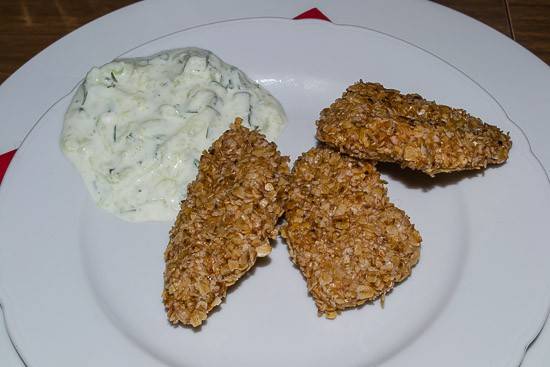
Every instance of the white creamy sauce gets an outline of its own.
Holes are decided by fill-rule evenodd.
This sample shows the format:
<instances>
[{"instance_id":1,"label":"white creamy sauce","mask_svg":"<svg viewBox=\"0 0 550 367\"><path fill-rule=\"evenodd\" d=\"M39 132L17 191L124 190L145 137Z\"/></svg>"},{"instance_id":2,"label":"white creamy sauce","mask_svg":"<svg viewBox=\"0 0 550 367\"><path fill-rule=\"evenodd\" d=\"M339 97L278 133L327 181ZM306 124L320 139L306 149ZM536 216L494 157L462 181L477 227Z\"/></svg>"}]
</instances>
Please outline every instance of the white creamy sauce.
<instances>
[{"instance_id":1,"label":"white creamy sauce","mask_svg":"<svg viewBox=\"0 0 550 367\"><path fill-rule=\"evenodd\" d=\"M229 126L236 117L242 117L244 126L259 130L271 141L277 137L286 121L284 112L277 100L238 69L225 63L209 51L196 48L185 48L165 51L146 58L120 59L89 71L84 81L75 94L65 117L61 140L62 150L79 171L88 189L98 206L129 221L162 220L173 220L179 211L180 201L185 198L188 183L195 179L200 156Z\"/></svg>"}]
</instances>

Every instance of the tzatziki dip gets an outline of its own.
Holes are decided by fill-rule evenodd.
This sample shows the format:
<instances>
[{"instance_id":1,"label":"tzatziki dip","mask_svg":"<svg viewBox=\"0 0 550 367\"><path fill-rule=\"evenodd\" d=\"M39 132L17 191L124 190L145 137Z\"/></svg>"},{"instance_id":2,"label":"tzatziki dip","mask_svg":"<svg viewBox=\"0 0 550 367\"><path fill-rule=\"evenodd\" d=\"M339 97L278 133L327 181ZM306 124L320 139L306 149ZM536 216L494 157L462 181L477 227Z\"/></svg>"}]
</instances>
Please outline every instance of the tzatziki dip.
<instances>
[{"instance_id":1,"label":"tzatziki dip","mask_svg":"<svg viewBox=\"0 0 550 367\"><path fill-rule=\"evenodd\" d=\"M286 122L285 114L279 102L264 89L235 67L226 63L209 51L196 48L185 48L164 51L149 57L116 60L101 67L92 68L76 92L66 113L61 139L61 149L79 171L91 195L99 207L129 221L174 220L186 195L187 185L195 179L200 156L229 126L238 117L242 117L244 126L260 131L271 141L277 137Z\"/></svg>"}]
</instances>

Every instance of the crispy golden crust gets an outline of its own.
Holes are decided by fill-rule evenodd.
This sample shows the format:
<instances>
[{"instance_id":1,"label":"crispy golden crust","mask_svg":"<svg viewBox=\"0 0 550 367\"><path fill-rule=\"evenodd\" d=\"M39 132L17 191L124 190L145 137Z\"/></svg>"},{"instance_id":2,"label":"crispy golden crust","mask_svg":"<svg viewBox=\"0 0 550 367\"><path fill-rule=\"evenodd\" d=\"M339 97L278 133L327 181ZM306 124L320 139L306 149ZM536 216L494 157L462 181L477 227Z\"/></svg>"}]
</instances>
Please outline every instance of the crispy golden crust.
<instances>
[{"instance_id":1,"label":"crispy golden crust","mask_svg":"<svg viewBox=\"0 0 550 367\"><path fill-rule=\"evenodd\" d=\"M262 134L243 128L238 120L201 157L198 176L194 182L189 185L187 199L182 202L180 212L170 233L170 240L165 253L166 268L164 275L164 286L163 299L170 322L199 326L207 317L207 313L221 302L226 295L227 288L233 284L253 266L257 257L267 256L271 251L269 240L277 236L276 224L283 211L283 201L287 188L289 171L288 158L280 155L274 143L269 143Z\"/></svg>"},{"instance_id":2,"label":"crispy golden crust","mask_svg":"<svg viewBox=\"0 0 550 367\"><path fill-rule=\"evenodd\" d=\"M423 171L432 176L438 173L483 168L490 164L498 164L506 161L512 143L509 136L496 127L485 123L462 110L430 102L415 94L402 95L397 90L385 89L381 84L359 82L348 88L341 98L337 99L330 107L323 110L317 125L317 138L347 154L360 158L377 161L398 162L401 166Z\"/></svg>"},{"instance_id":3,"label":"crispy golden crust","mask_svg":"<svg viewBox=\"0 0 550 367\"><path fill-rule=\"evenodd\" d=\"M405 213L389 202L384 184L373 164L342 155L328 148L314 148L301 156L296 162L291 175L288 198L285 204L285 217L287 221L281 232L287 242L292 260L301 270L320 313L329 318L335 318L338 311L357 306L386 294L397 283L407 278L419 258L421 238Z\"/></svg>"}]
</instances>

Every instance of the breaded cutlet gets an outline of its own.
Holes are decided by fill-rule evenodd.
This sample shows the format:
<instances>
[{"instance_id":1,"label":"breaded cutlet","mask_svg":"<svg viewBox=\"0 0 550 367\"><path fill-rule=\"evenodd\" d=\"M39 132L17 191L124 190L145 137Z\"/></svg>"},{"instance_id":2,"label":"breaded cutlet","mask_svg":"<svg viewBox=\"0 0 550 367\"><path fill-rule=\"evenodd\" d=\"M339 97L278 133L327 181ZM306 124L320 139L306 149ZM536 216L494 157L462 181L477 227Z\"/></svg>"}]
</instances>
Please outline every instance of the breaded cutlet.
<instances>
[{"instance_id":1,"label":"breaded cutlet","mask_svg":"<svg viewBox=\"0 0 550 367\"><path fill-rule=\"evenodd\" d=\"M421 237L407 215L389 201L384 183L372 163L347 156L325 147L311 149L298 158L291 173L290 186L285 206L285 217L287 222L282 228L281 233L286 240L291 258L301 271L320 314L330 318L336 317L339 311L357 306L385 295L395 284L403 281L410 275L413 267L419 260Z\"/></svg>"},{"instance_id":2,"label":"breaded cutlet","mask_svg":"<svg viewBox=\"0 0 550 367\"><path fill-rule=\"evenodd\" d=\"M398 90L386 89L380 84L360 81L347 89L330 107L323 109L317 122L317 139L345 153L363 159L378 161L395 162L404 167L422 171L432 176L438 173L466 170L481 169L490 164L500 164L506 161L512 144L510 137L495 126L487 124L463 110L437 104L426 100L416 94L401 94Z\"/></svg>"},{"instance_id":3,"label":"breaded cutlet","mask_svg":"<svg viewBox=\"0 0 550 367\"><path fill-rule=\"evenodd\" d=\"M263 135L243 127L238 120L201 156L197 179L188 186L187 198L182 202L180 211L170 234L169 244L165 252L165 269L163 298L169 321L174 324L187 324L197 327L207 318L209 312L226 297L227 290L255 264L257 257L267 256L272 250L269 241L277 236L276 224L283 211L283 201L287 188L289 176L288 157L281 156L275 144L267 141Z\"/></svg>"}]
</instances>

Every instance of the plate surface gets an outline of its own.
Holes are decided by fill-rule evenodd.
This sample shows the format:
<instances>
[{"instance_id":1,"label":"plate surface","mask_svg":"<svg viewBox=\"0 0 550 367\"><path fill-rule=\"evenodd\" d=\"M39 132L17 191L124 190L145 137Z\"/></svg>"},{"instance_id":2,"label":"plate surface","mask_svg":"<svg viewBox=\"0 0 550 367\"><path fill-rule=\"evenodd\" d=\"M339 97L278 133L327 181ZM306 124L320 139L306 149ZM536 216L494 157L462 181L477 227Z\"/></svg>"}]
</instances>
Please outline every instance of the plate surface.
<instances>
[{"instance_id":1,"label":"plate surface","mask_svg":"<svg viewBox=\"0 0 550 367\"><path fill-rule=\"evenodd\" d=\"M413 172L384 167L382 171L389 184L390 198L408 213L424 238L421 260L409 279L388 296L384 310L377 303L344 313L333 322L318 318L299 271L290 264L285 244L278 242L270 261L260 264L252 275L239 283L199 332L168 326L160 298L163 265L162 256L171 223L130 224L122 221L94 207L76 171L59 152L58 139L68 96L49 111L18 152L1 188L0 233L8 233L0 247L0 293L11 335L30 365L101 365L130 364L148 366L279 365L368 365L399 366L406 362L413 365L514 365L544 320L550 297L533 290L549 288L550 271L543 264L550 252L543 241L550 196L545 174L531 154L522 134L489 95L461 73L436 58L408 44L376 32L312 21L297 22L266 19L220 23L173 34L140 46L124 56L143 56L168 48L195 46L210 49L225 61L234 64L271 91L284 105L290 120L279 141L279 149L293 158L315 144L314 123L320 110L341 94L346 86L361 78L463 108L511 133L514 144L508 164L476 174L450 175L431 180Z\"/></svg>"}]
</instances>

